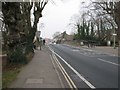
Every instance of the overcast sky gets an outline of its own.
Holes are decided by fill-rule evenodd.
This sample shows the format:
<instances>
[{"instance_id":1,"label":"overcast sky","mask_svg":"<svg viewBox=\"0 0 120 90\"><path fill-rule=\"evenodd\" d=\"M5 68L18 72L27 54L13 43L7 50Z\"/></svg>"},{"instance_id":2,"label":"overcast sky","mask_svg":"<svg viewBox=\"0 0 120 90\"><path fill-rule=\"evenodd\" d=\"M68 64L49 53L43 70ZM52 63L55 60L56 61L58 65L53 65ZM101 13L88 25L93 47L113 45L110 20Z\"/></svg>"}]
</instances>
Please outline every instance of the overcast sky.
<instances>
[{"instance_id":1,"label":"overcast sky","mask_svg":"<svg viewBox=\"0 0 120 90\"><path fill-rule=\"evenodd\" d=\"M42 14L44 15L42 16L44 17L40 18L40 22L38 28L41 32L41 36L44 38L52 38L52 36L55 32L59 31L60 32L67 31L67 33L71 33L72 32L68 25L70 22L71 17L74 16L74 15L79 13L80 9L80 0L56 0L55 3L55 5L50 2L47 5L44 10ZM40 24L40 23L44 23L44 29Z\"/></svg>"}]
</instances>

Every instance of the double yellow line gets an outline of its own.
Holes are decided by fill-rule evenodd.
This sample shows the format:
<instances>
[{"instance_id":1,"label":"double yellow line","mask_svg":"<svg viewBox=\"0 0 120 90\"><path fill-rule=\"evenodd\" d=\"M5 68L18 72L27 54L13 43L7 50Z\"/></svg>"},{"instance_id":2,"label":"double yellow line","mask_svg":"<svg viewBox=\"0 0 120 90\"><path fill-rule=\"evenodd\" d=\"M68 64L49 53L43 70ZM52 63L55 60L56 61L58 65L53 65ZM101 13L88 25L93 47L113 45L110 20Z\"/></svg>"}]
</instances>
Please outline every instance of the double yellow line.
<instances>
[{"instance_id":1,"label":"double yellow line","mask_svg":"<svg viewBox=\"0 0 120 90\"><path fill-rule=\"evenodd\" d=\"M54 59L59 68L67 82L71 89L72 90L78 90L76 86L66 71L58 60L56 56L55 55L54 51L52 50L51 49L52 53L52 56Z\"/></svg>"}]
</instances>

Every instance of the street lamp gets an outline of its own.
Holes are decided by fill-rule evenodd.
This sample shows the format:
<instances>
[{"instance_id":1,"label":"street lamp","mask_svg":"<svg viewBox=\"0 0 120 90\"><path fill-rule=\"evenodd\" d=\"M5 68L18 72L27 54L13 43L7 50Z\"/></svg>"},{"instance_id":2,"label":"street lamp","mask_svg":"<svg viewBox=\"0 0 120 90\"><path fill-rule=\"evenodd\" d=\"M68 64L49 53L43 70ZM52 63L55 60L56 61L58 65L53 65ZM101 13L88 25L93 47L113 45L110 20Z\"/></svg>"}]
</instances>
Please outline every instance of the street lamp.
<instances>
[{"instance_id":1,"label":"street lamp","mask_svg":"<svg viewBox=\"0 0 120 90\"><path fill-rule=\"evenodd\" d=\"M114 50L116 47L116 43L115 45L116 39L116 37L114 36L118 35L114 33L113 35L114 37Z\"/></svg>"}]
</instances>

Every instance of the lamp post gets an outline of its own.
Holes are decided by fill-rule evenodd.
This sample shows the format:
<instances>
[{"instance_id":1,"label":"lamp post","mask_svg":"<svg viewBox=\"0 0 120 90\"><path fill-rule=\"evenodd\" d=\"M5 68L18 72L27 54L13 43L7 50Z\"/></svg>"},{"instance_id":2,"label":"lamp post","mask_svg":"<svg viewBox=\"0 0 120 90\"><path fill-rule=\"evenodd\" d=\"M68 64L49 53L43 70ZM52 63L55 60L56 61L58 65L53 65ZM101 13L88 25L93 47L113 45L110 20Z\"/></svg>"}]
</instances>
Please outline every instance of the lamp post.
<instances>
[{"instance_id":1,"label":"lamp post","mask_svg":"<svg viewBox=\"0 0 120 90\"><path fill-rule=\"evenodd\" d=\"M116 47L116 42L115 44L116 40L116 35L118 35L114 33L113 35L114 39L114 50Z\"/></svg>"}]
</instances>

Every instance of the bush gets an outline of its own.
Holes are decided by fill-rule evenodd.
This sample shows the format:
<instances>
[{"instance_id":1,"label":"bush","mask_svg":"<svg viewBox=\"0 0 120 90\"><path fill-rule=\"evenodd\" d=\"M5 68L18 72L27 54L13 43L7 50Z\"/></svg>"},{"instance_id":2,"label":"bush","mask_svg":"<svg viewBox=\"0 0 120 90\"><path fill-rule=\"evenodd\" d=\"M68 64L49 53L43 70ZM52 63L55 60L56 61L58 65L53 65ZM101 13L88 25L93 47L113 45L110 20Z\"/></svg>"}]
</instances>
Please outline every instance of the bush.
<instances>
[{"instance_id":1,"label":"bush","mask_svg":"<svg viewBox=\"0 0 120 90\"><path fill-rule=\"evenodd\" d=\"M99 46L107 46L107 41L97 41L96 45Z\"/></svg>"},{"instance_id":2,"label":"bush","mask_svg":"<svg viewBox=\"0 0 120 90\"><path fill-rule=\"evenodd\" d=\"M26 57L24 53L23 54L23 49L19 47L19 48L14 49L16 50L10 51L9 51L8 55L8 59L10 63L27 63Z\"/></svg>"}]
</instances>

